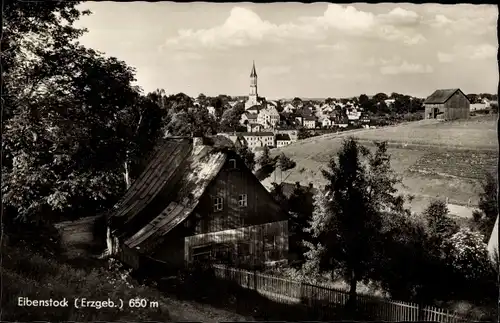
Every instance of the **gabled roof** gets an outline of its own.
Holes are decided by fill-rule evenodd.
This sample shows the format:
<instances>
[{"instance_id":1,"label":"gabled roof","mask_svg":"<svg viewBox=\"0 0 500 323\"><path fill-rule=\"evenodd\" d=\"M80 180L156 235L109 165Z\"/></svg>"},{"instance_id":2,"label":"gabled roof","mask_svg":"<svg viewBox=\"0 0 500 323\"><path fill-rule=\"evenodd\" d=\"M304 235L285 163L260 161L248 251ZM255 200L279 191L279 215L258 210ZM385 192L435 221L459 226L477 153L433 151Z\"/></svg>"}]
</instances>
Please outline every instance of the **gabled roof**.
<instances>
[{"instance_id":1,"label":"gabled roof","mask_svg":"<svg viewBox=\"0 0 500 323\"><path fill-rule=\"evenodd\" d=\"M251 111L250 110L258 112L263 109L265 108L260 105L254 105L249 108L245 110L247 111Z\"/></svg>"},{"instance_id":2,"label":"gabled roof","mask_svg":"<svg viewBox=\"0 0 500 323\"><path fill-rule=\"evenodd\" d=\"M287 134L276 134L276 140L290 141L291 139L289 135Z\"/></svg>"},{"instance_id":3,"label":"gabled roof","mask_svg":"<svg viewBox=\"0 0 500 323\"><path fill-rule=\"evenodd\" d=\"M457 91L460 91L467 99L467 96L458 88L454 88L456 89L441 89L437 90L427 98L424 102L424 104L442 104L449 100Z\"/></svg>"},{"instance_id":4,"label":"gabled roof","mask_svg":"<svg viewBox=\"0 0 500 323\"><path fill-rule=\"evenodd\" d=\"M250 136L274 136L274 133L272 132L239 132L238 131L237 136L243 136L241 137Z\"/></svg>"},{"instance_id":5,"label":"gabled roof","mask_svg":"<svg viewBox=\"0 0 500 323\"><path fill-rule=\"evenodd\" d=\"M210 146L206 145L194 146L190 139L167 139L155 152L150 163L140 177L135 181L109 217L112 230L130 248L137 248L142 252L154 247L156 242L190 215L198 204L200 198L208 186L222 168L226 160L228 150L216 144L220 141L223 147L228 144L227 140L220 138L214 138Z\"/></svg>"}]
</instances>

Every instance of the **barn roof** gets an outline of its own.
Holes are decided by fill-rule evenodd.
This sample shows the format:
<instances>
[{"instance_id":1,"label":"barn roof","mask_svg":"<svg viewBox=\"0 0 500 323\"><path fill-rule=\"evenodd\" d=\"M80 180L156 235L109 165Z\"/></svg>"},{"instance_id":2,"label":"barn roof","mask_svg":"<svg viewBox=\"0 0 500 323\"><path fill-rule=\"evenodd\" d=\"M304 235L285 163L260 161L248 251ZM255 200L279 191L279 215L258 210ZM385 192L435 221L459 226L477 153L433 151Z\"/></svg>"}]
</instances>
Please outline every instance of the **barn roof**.
<instances>
[{"instance_id":1,"label":"barn roof","mask_svg":"<svg viewBox=\"0 0 500 323\"><path fill-rule=\"evenodd\" d=\"M211 145L205 145L193 146L191 139L167 139L156 151L149 165L139 178L134 182L123 198L116 206L110 217L110 223L114 232L129 248L137 248L142 252L154 247L157 241L189 216L198 204L200 198L208 186L222 168L227 157L227 141L217 137L212 139Z\"/></svg>"},{"instance_id":2,"label":"barn roof","mask_svg":"<svg viewBox=\"0 0 500 323\"><path fill-rule=\"evenodd\" d=\"M467 96L458 88L454 88L456 89L441 89L437 90L427 98L424 102L424 104L442 104L449 100L457 91L460 91L466 98Z\"/></svg>"}]
</instances>

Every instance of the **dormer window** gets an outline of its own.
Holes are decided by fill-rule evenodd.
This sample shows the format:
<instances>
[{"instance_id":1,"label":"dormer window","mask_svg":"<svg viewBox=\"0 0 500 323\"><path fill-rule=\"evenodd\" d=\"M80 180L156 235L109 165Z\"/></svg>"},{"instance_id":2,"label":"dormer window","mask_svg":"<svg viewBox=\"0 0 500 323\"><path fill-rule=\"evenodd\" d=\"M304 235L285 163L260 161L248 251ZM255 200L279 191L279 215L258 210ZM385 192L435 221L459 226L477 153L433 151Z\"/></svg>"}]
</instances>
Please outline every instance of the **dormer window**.
<instances>
[{"instance_id":1,"label":"dormer window","mask_svg":"<svg viewBox=\"0 0 500 323\"><path fill-rule=\"evenodd\" d=\"M229 163L230 168L235 169L236 167L236 161L235 159L231 159L230 158Z\"/></svg>"}]
</instances>

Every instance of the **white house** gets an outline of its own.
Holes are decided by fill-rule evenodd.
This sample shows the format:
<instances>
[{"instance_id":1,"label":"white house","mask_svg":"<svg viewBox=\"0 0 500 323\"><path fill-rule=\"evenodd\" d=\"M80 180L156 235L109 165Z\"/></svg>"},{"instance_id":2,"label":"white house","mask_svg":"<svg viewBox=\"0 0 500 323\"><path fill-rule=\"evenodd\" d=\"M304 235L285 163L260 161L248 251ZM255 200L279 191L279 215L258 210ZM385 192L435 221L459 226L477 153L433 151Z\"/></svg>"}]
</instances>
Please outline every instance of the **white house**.
<instances>
[{"instance_id":1,"label":"white house","mask_svg":"<svg viewBox=\"0 0 500 323\"><path fill-rule=\"evenodd\" d=\"M292 140L288 134L277 134L275 135L276 141L276 147L281 147L286 146L292 143Z\"/></svg>"},{"instance_id":2,"label":"white house","mask_svg":"<svg viewBox=\"0 0 500 323\"><path fill-rule=\"evenodd\" d=\"M212 114L210 115L215 116L215 107L211 106L208 106L207 109L209 114Z\"/></svg>"},{"instance_id":3,"label":"white house","mask_svg":"<svg viewBox=\"0 0 500 323\"><path fill-rule=\"evenodd\" d=\"M297 109L290 103L289 103L284 107L283 112L290 113L294 112Z\"/></svg>"},{"instance_id":4,"label":"white house","mask_svg":"<svg viewBox=\"0 0 500 323\"><path fill-rule=\"evenodd\" d=\"M262 109L258 112L257 119L257 123L261 124L264 128L270 128L274 127L278 124L280 120L280 116L277 110L274 106L267 106L266 108Z\"/></svg>"},{"instance_id":5,"label":"white house","mask_svg":"<svg viewBox=\"0 0 500 323\"><path fill-rule=\"evenodd\" d=\"M241 124L244 125L250 123L257 123L257 116L259 116L255 113L253 113L246 111L246 112L242 114L240 121Z\"/></svg>"},{"instance_id":6,"label":"white house","mask_svg":"<svg viewBox=\"0 0 500 323\"><path fill-rule=\"evenodd\" d=\"M242 143L243 143L250 149L260 148L265 146L270 147L274 147L275 135L271 132L248 132L244 133L235 133Z\"/></svg>"},{"instance_id":7,"label":"white house","mask_svg":"<svg viewBox=\"0 0 500 323\"><path fill-rule=\"evenodd\" d=\"M327 117L321 120L322 127L327 128L332 126L333 122L332 122L331 118Z\"/></svg>"},{"instance_id":8,"label":"white house","mask_svg":"<svg viewBox=\"0 0 500 323\"><path fill-rule=\"evenodd\" d=\"M304 116L302 119L303 126L308 129L312 129L316 128L316 117L312 116Z\"/></svg>"}]
</instances>

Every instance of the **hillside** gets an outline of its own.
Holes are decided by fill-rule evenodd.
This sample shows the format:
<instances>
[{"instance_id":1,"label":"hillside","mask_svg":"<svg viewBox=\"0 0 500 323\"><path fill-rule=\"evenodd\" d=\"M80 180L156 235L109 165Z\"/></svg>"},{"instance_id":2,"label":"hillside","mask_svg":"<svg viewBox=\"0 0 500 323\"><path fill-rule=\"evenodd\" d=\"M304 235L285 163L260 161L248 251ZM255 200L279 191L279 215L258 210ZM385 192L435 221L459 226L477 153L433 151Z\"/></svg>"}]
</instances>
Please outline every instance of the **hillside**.
<instances>
[{"instance_id":1,"label":"hillside","mask_svg":"<svg viewBox=\"0 0 500 323\"><path fill-rule=\"evenodd\" d=\"M441 122L433 120L425 120L377 129L362 129L310 138L282 148L272 150L272 156L283 152L297 162L298 166L282 175L283 180L290 183L299 182L306 184L311 182L318 186L325 184L320 170L341 146L343 138L350 136L358 138L360 142L368 147L373 147L373 141L388 141L392 167L403 177L403 184L407 187L401 187L402 191L416 196L411 206L414 212L421 212L431 199L448 197L450 203L466 206L470 198L472 206L477 204L480 190L480 181L485 172L496 172L498 157L498 144L496 124L497 115L487 115L464 120L449 122ZM262 182L266 187L270 187L274 173Z\"/></svg>"}]
</instances>

